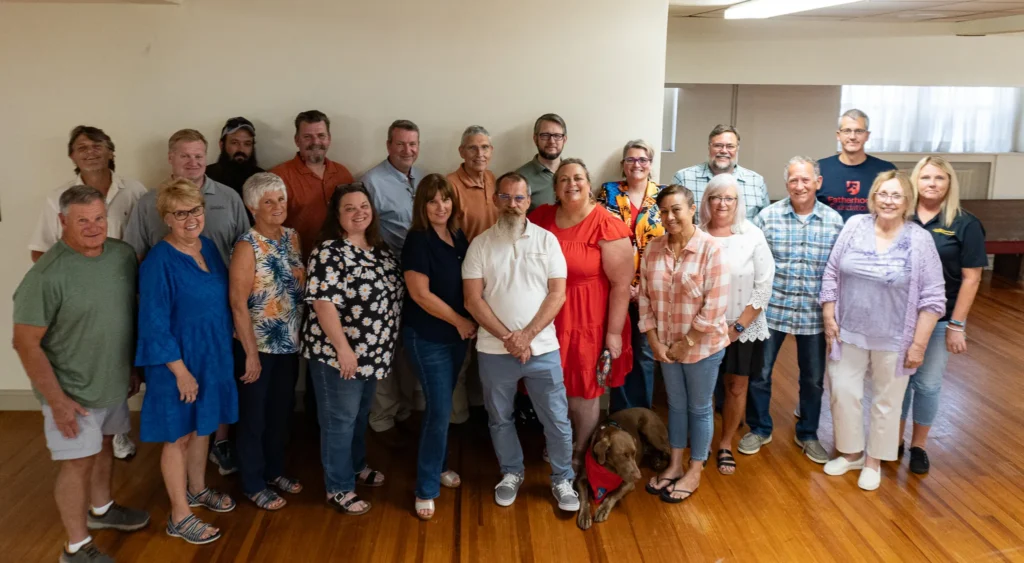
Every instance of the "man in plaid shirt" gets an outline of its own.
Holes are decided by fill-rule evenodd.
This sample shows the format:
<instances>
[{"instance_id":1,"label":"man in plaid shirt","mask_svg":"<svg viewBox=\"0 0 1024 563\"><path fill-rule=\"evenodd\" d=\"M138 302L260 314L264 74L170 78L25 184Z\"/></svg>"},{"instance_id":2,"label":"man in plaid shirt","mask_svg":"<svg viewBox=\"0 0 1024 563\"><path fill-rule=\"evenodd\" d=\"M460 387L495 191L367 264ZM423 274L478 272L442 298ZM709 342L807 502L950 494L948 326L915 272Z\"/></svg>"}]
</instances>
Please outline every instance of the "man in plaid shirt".
<instances>
[{"instance_id":1,"label":"man in plaid shirt","mask_svg":"<svg viewBox=\"0 0 1024 563\"><path fill-rule=\"evenodd\" d=\"M822 180L818 163L810 158L798 156L791 159L787 165L784 176L789 197L770 205L759 213L753 221L764 233L776 263L772 298L767 308L766 315L771 335L764 349L764 366L761 375L750 377L747 408L747 422L751 430L739 441L738 452L752 455L771 440L772 421L769 411L771 396L771 375L779 350L788 334L795 335L799 370L799 409L802 415L796 426L795 440L809 459L821 464L828 462L828 454L818 440L817 432L820 415L826 357L822 312L818 299L824 270L832 248L843 226L843 221L838 212L817 201L816 194Z\"/></svg>"}]
</instances>

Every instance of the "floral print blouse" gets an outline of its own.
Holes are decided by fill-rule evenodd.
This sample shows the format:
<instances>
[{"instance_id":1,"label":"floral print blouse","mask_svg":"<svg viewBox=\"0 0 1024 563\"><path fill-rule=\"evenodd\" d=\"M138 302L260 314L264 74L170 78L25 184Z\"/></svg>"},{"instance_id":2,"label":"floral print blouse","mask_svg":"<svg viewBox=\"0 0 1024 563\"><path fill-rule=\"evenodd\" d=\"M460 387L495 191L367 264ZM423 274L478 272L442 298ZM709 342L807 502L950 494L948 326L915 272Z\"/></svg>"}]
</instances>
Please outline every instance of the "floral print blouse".
<instances>
[{"instance_id":1,"label":"floral print blouse","mask_svg":"<svg viewBox=\"0 0 1024 563\"><path fill-rule=\"evenodd\" d=\"M302 261L296 233L293 229L284 228L281 240L273 240L263 236L253 228L240 237L239 242L247 242L252 246L255 257L255 270L253 284L247 303L253 325L259 352L271 354L293 354L299 352L299 336L302 320L305 269Z\"/></svg>"}]
</instances>

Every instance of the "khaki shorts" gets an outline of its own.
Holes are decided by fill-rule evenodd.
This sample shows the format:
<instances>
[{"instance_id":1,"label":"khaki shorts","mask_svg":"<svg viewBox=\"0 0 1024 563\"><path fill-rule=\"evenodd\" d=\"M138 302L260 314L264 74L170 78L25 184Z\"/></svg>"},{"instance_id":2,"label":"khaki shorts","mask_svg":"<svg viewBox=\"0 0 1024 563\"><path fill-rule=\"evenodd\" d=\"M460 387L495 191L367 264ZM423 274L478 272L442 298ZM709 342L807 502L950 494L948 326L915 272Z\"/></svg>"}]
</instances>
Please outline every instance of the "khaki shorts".
<instances>
[{"instance_id":1,"label":"khaki shorts","mask_svg":"<svg viewBox=\"0 0 1024 563\"><path fill-rule=\"evenodd\" d=\"M131 428L128 405L126 401L119 405L103 408L88 408L89 416L76 415L79 428L77 436L72 439L65 438L55 424L52 409L47 405L41 405L44 419L44 431L48 447L51 452L51 458L56 461L86 458L98 454L102 448L103 437L129 432Z\"/></svg>"}]
</instances>

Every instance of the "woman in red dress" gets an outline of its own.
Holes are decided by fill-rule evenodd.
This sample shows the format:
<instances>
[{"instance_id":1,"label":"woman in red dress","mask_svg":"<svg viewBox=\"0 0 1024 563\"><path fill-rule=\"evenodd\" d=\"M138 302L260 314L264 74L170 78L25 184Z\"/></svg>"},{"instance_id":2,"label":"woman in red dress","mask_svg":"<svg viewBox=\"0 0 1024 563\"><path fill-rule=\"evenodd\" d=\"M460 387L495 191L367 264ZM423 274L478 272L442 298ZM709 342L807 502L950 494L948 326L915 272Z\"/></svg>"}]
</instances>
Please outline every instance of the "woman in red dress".
<instances>
[{"instance_id":1,"label":"woman in red dress","mask_svg":"<svg viewBox=\"0 0 1024 563\"><path fill-rule=\"evenodd\" d=\"M589 171L580 159L563 159L555 174L554 183L556 204L539 206L529 217L531 222L552 232L559 241L567 263L566 301L555 320L571 421L574 429L574 469L578 468L600 416L600 399L605 387L620 386L633 365L627 309L633 270L633 254L628 230L624 223L595 202L591 189ZM611 369L603 385L597 380L599 358L606 348L612 357Z\"/></svg>"}]
</instances>

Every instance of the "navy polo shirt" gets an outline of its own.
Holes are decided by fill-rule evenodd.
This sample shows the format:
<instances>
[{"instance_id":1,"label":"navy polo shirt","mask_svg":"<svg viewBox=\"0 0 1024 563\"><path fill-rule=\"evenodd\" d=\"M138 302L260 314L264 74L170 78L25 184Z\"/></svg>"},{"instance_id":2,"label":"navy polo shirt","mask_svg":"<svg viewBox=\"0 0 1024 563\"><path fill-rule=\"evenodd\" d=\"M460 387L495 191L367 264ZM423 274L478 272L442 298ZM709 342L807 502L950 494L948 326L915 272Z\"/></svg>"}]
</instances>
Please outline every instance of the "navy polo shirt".
<instances>
[{"instance_id":1,"label":"navy polo shirt","mask_svg":"<svg viewBox=\"0 0 1024 563\"><path fill-rule=\"evenodd\" d=\"M409 231L402 250L402 271L414 271L429 277L429 290L461 316L471 318L465 307L461 271L469 243L461 229L453 235L454 246L445 243L432 228L425 231ZM459 342L461 338L455 326L430 314L415 302L407 290L404 300L403 327L412 328L421 339L444 344Z\"/></svg>"},{"instance_id":2,"label":"navy polo shirt","mask_svg":"<svg viewBox=\"0 0 1024 563\"><path fill-rule=\"evenodd\" d=\"M985 249L985 232L982 224L977 218L962 209L950 225L944 225L943 211L926 224L922 224L915 213L913 220L931 233L939 254L942 265L947 299L946 312L940 321L947 321L951 318L962 282L962 268L983 268L988 265Z\"/></svg>"}]
</instances>

